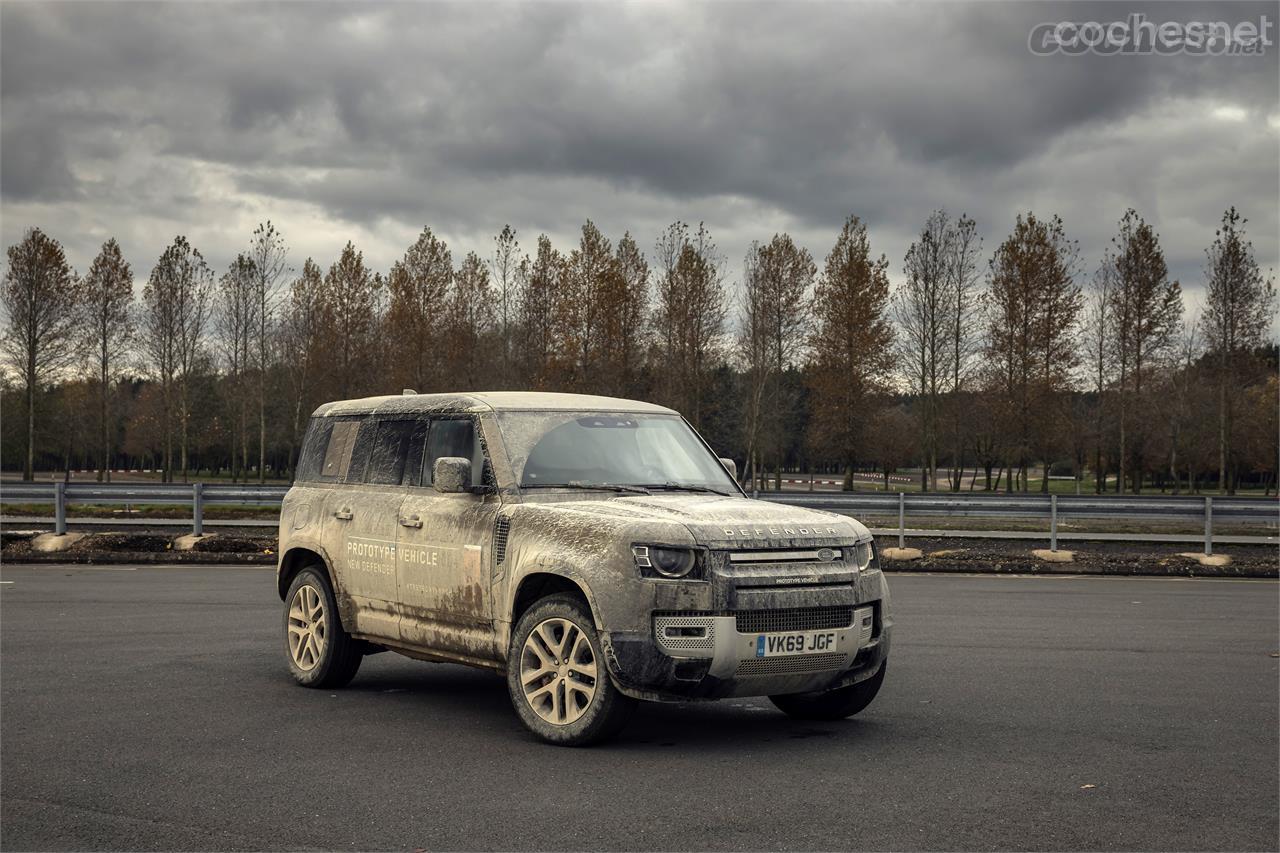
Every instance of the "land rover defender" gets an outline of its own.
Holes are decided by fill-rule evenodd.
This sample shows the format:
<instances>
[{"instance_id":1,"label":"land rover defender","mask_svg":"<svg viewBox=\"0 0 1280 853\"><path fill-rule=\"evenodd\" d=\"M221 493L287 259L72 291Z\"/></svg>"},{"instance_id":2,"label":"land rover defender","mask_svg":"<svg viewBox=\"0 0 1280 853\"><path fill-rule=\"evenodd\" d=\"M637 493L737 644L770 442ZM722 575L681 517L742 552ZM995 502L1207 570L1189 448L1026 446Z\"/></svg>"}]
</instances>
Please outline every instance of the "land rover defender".
<instances>
[{"instance_id":1,"label":"land rover defender","mask_svg":"<svg viewBox=\"0 0 1280 853\"><path fill-rule=\"evenodd\" d=\"M616 733L638 700L674 701L767 695L780 710L799 719L836 719L858 713L873 700L884 679L892 623L888 591L869 530L852 518L747 497L737 483L734 462L718 458L690 425L670 409L642 402L580 395L514 392L406 394L322 404L311 417L292 488L282 504L277 585L283 605L284 648L292 675L302 686L336 688L352 680L365 654L388 650L419 659L484 667L504 674L514 708L526 728L547 741L568 745L591 743Z\"/></svg>"}]
</instances>

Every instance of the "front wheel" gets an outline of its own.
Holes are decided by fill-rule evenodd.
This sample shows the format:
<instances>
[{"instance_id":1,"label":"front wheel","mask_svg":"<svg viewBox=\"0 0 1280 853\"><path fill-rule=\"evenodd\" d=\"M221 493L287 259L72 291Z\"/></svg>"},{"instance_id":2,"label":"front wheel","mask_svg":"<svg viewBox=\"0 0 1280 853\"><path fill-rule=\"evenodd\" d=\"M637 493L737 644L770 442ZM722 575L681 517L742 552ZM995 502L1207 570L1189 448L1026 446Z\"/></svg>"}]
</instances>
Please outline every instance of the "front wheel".
<instances>
[{"instance_id":1,"label":"front wheel","mask_svg":"<svg viewBox=\"0 0 1280 853\"><path fill-rule=\"evenodd\" d=\"M793 718L806 720L831 721L850 717L865 709L876 697L884 680L887 664L886 660L874 675L864 681L832 690L814 693L774 695L769 697L775 706Z\"/></svg>"},{"instance_id":2,"label":"front wheel","mask_svg":"<svg viewBox=\"0 0 1280 853\"><path fill-rule=\"evenodd\" d=\"M601 642L588 608L579 598L569 595L554 595L536 602L518 621L508 654L507 679L511 701L523 725L548 743L567 746L579 746L601 741L618 733L636 704L613 685L606 669Z\"/></svg>"},{"instance_id":3,"label":"front wheel","mask_svg":"<svg viewBox=\"0 0 1280 853\"><path fill-rule=\"evenodd\" d=\"M310 566L298 572L285 598L284 626L286 657L291 674L300 685L316 688L344 687L355 676L363 656L362 646L343 629L337 610L336 600L322 567Z\"/></svg>"}]
</instances>

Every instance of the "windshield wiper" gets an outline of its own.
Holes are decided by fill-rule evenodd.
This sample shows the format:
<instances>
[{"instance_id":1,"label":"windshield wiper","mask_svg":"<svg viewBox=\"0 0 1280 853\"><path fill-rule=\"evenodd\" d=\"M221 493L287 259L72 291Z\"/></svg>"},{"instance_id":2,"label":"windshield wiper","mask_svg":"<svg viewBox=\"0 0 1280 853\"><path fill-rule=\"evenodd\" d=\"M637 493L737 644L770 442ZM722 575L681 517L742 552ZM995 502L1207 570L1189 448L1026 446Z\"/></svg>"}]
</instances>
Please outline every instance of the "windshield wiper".
<instances>
[{"instance_id":1,"label":"windshield wiper","mask_svg":"<svg viewBox=\"0 0 1280 853\"><path fill-rule=\"evenodd\" d=\"M520 485L522 489L545 488L558 488L613 491L618 493L651 494L646 487L609 484L567 483L532 483Z\"/></svg>"},{"instance_id":2,"label":"windshield wiper","mask_svg":"<svg viewBox=\"0 0 1280 853\"><path fill-rule=\"evenodd\" d=\"M702 493L710 493L725 496L730 496L729 493L705 486L690 484L684 484L672 482L668 482L661 484L644 484L644 488L665 491L686 491Z\"/></svg>"}]
</instances>

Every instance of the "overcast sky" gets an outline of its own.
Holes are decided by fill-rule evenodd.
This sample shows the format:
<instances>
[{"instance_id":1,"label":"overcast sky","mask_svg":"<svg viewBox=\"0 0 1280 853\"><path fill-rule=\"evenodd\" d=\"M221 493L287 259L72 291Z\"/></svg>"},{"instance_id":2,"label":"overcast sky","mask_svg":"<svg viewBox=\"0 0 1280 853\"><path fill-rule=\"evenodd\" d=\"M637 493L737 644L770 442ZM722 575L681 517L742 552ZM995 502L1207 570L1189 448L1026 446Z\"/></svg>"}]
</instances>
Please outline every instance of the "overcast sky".
<instances>
[{"instance_id":1,"label":"overcast sky","mask_svg":"<svg viewBox=\"0 0 1280 853\"><path fill-rule=\"evenodd\" d=\"M706 221L737 279L748 243L787 230L822 262L846 214L868 222L874 250L888 255L895 282L911 237L937 206L976 218L988 256L1021 211L1061 215L1090 274L1126 208L1133 206L1158 228L1171 267L1196 304L1203 286L1203 254L1227 205L1241 209L1263 269L1277 266L1280 221L1280 44L1261 57L1035 57L1028 51L1028 30L1040 21L1111 21L1140 10L1156 21L1278 19L1280 5L1264 4L856 3L567 4L417 3L6 3L0 4L0 209L5 246L35 224L63 242L76 269L84 272L103 240L116 236L140 281L175 234L186 234L219 271L245 246L256 223L269 217L285 233L295 269L310 255L327 268L350 238L375 268L388 269L426 224L449 241L458 262L467 249L489 255L494 232L513 224L526 251L542 231L567 250L587 217L615 239L629 229L646 251L671 220Z\"/></svg>"}]
</instances>

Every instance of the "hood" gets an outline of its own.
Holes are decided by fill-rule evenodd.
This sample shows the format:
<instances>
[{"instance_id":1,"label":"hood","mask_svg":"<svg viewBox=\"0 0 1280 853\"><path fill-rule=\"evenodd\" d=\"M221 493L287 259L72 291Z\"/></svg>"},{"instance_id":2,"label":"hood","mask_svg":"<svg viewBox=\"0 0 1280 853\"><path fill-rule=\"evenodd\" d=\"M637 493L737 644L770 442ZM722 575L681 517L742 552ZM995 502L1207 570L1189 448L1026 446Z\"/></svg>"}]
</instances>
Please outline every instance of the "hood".
<instances>
[{"instance_id":1,"label":"hood","mask_svg":"<svg viewBox=\"0 0 1280 853\"><path fill-rule=\"evenodd\" d=\"M687 528L698 543L711 548L758 548L839 545L870 538L868 528L852 518L823 511L736 496L687 493L662 493L651 495L620 495L603 499L582 500L576 495L550 503L555 508L619 521L678 523ZM540 495L538 503L553 495Z\"/></svg>"}]
</instances>

